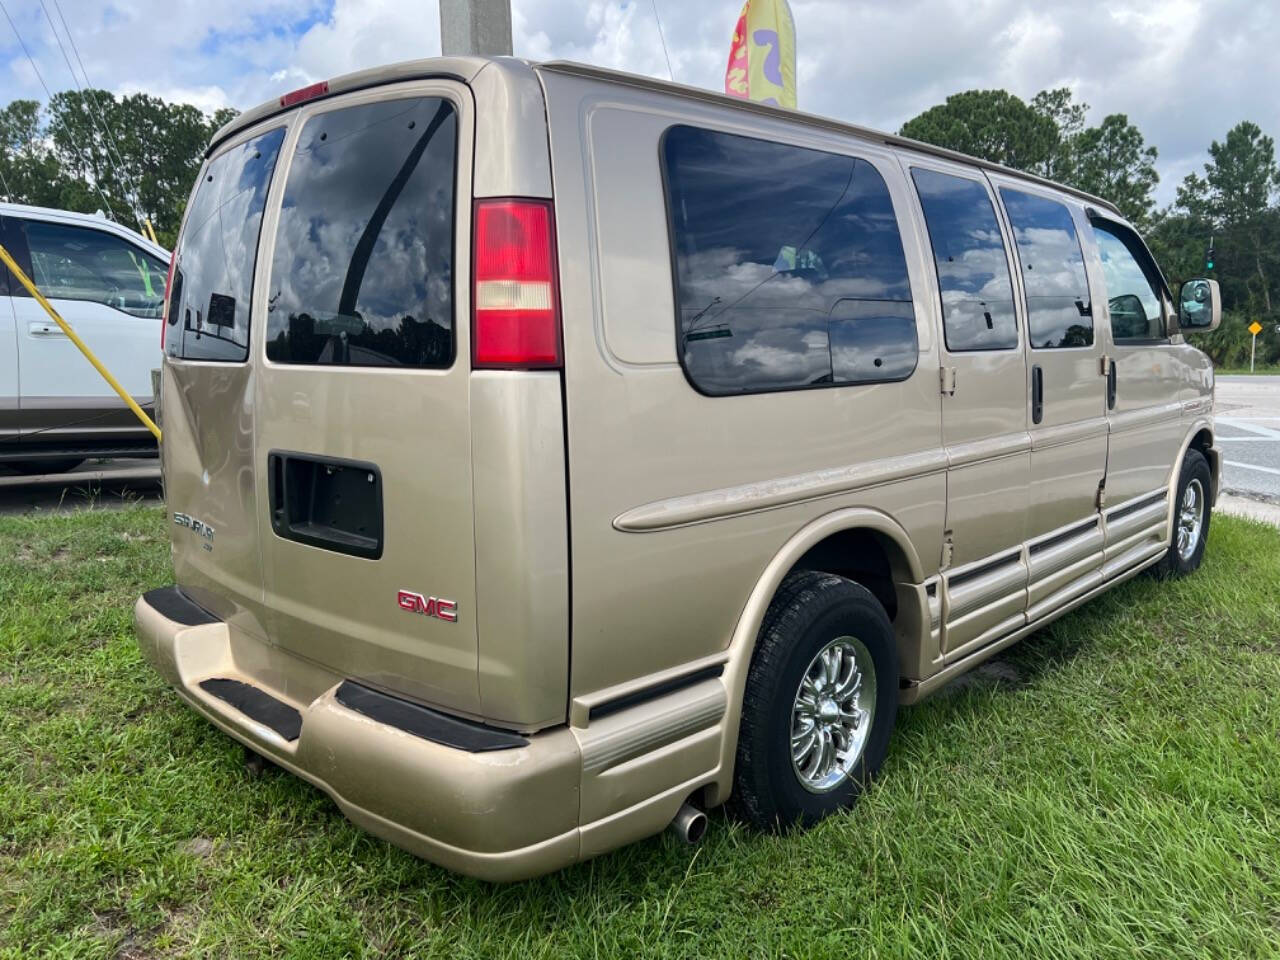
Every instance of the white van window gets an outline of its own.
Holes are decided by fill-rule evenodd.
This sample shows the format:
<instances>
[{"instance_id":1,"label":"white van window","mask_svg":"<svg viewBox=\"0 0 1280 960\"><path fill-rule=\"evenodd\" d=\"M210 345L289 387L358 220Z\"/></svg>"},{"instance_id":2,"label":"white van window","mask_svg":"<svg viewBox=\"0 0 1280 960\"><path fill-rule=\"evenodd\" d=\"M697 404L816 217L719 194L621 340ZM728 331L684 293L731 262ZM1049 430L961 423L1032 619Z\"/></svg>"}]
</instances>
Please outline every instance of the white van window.
<instances>
[{"instance_id":1,"label":"white van window","mask_svg":"<svg viewBox=\"0 0 1280 960\"><path fill-rule=\"evenodd\" d=\"M168 355L189 359L242 362L248 357L252 284L265 201L285 131L281 127L229 149L211 161L204 171L186 218L179 242L165 343Z\"/></svg>"},{"instance_id":2,"label":"white van window","mask_svg":"<svg viewBox=\"0 0 1280 960\"><path fill-rule=\"evenodd\" d=\"M1003 187L1001 196L1012 227L1019 255L1028 316L1029 341L1034 349L1088 347L1093 344L1094 336L1091 303L1081 246L1070 211L1064 204L1047 198Z\"/></svg>"},{"instance_id":3,"label":"white van window","mask_svg":"<svg viewBox=\"0 0 1280 960\"><path fill-rule=\"evenodd\" d=\"M1135 242L1123 228L1112 226L1103 221L1094 221L1092 225L1099 250L1109 307L1113 340L1117 342L1143 342L1163 339L1166 335L1158 285L1143 268L1142 264L1147 258L1144 250L1140 254L1129 246Z\"/></svg>"},{"instance_id":4,"label":"white van window","mask_svg":"<svg viewBox=\"0 0 1280 960\"><path fill-rule=\"evenodd\" d=\"M437 97L383 101L329 111L310 118L302 130L289 170L272 261L266 343L267 357L274 362L317 365L447 367L453 362L453 253L457 120L453 105Z\"/></svg>"},{"instance_id":5,"label":"white van window","mask_svg":"<svg viewBox=\"0 0 1280 960\"><path fill-rule=\"evenodd\" d=\"M886 184L875 167L865 160L686 126L676 126L665 132L662 153L675 262L680 357L692 386L706 394L721 395L898 380L909 377L917 365L918 345L909 280L898 224Z\"/></svg>"},{"instance_id":6,"label":"white van window","mask_svg":"<svg viewBox=\"0 0 1280 960\"><path fill-rule=\"evenodd\" d=\"M936 266L941 297L946 347L953 352L1012 349L1018 346L1017 323L1006 250L991 199L981 182L924 168L913 168L912 175L923 211Z\"/></svg>"},{"instance_id":7,"label":"white van window","mask_svg":"<svg viewBox=\"0 0 1280 960\"><path fill-rule=\"evenodd\" d=\"M115 235L90 228L34 220L25 222L25 231L30 257L33 282L42 294L51 299L84 300L101 303L134 316L158 319L162 312L168 265Z\"/></svg>"}]
</instances>

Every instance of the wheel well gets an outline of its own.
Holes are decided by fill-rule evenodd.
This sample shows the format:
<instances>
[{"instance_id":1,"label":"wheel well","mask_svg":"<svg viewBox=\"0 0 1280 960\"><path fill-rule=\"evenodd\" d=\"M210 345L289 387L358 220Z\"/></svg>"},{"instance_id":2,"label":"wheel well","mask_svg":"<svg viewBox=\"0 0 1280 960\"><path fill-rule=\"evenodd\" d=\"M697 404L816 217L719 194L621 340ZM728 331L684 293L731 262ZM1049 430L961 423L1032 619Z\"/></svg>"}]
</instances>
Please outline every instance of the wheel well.
<instances>
[{"instance_id":1,"label":"wheel well","mask_svg":"<svg viewBox=\"0 0 1280 960\"><path fill-rule=\"evenodd\" d=\"M1190 443L1190 447L1198 450L1207 457L1213 442L1212 432L1207 428L1203 428L1195 434Z\"/></svg>"},{"instance_id":2,"label":"wheel well","mask_svg":"<svg viewBox=\"0 0 1280 960\"><path fill-rule=\"evenodd\" d=\"M790 572L809 570L825 572L841 576L858 583L867 588L883 606L892 623L896 618L898 611L897 595L894 585L895 572L907 569L906 559L898 545L883 533L865 528L855 528L837 532L814 545L796 561Z\"/></svg>"}]
</instances>

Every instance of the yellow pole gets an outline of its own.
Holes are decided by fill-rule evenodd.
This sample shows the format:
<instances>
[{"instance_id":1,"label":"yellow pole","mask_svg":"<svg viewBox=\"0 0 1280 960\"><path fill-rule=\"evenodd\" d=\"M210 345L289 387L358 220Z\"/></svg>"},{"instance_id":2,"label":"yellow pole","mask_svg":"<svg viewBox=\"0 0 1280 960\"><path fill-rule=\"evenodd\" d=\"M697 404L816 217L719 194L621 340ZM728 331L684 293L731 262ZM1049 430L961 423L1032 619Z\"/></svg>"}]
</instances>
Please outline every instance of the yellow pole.
<instances>
[{"instance_id":1,"label":"yellow pole","mask_svg":"<svg viewBox=\"0 0 1280 960\"><path fill-rule=\"evenodd\" d=\"M37 301L139 419L156 438L158 443L161 438L161 430L112 375L77 334L56 311L22 270L3 245L0 245L0 259L25 288Z\"/></svg>"},{"instance_id":2,"label":"yellow pole","mask_svg":"<svg viewBox=\"0 0 1280 960\"><path fill-rule=\"evenodd\" d=\"M153 225L148 217L144 221L146 233L151 241L158 244L158 240Z\"/></svg>"}]
</instances>

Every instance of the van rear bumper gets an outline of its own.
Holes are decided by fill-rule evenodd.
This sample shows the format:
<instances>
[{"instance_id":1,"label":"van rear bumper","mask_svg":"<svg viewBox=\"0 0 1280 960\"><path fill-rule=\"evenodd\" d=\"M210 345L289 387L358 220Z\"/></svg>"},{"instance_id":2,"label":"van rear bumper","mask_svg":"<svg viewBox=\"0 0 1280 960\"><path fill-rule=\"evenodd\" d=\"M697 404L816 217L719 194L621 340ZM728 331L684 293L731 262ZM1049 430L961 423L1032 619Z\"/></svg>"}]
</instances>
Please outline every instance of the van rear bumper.
<instances>
[{"instance_id":1,"label":"van rear bumper","mask_svg":"<svg viewBox=\"0 0 1280 960\"><path fill-rule=\"evenodd\" d=\"M380 711L369 709L370 698L355 699L341 677L317 696L300 700L250 674L238 661L231 628L172 589L145 595L134 605L137 634L142 654L193 708L229 735L328 793L349 819L374 834L448 869L493 881L516 880L559 869L583 855L579 819L583 762L578 740L567 726L522 738L506 735L506 744L489 742L480 750L447 746L391 724L375 718ZM226 692L247 689L251 697L238 700ZM284 723L272 721L282 713L290 718Z\"/></svg>"}]
</instances>

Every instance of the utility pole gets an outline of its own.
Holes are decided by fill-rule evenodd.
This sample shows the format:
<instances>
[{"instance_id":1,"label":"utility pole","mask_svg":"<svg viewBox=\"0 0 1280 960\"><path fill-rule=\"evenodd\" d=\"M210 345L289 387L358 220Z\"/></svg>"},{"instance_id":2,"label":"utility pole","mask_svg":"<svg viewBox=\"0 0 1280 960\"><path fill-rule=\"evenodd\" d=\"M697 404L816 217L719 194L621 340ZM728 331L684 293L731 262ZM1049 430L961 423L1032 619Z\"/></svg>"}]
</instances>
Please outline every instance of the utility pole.
<instances>
[{"instance_id":1,"label":"utility pole","mask_svg":"<svg viewBox=\"0 0 1280 960\"><path fill-rule=\"evenodd\" d=\"M511 56L513 51L510 0L440 0L440 12L442 49L443 55Z\"/></svg>"}]
</instances>

